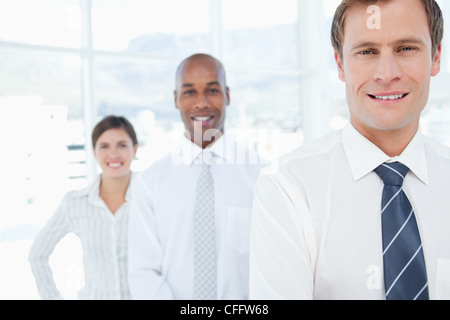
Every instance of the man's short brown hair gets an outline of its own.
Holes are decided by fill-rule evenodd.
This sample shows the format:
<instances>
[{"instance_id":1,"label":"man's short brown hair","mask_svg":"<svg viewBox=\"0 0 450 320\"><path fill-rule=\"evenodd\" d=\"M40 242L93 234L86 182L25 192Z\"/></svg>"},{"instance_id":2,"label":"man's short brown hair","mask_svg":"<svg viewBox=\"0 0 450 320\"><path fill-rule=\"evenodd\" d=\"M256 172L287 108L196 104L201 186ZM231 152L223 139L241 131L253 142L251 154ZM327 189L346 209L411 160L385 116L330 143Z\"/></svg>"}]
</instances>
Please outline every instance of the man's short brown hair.
<instances>
[{"instance_id":1,"label":"man's short brown hair","mask_svg":"<svg viewBox=\"0 0 450 320\"><path fill-rule=\"evenodd\" d=\"M358 5L371 5L380 2L388 2L394 0L343 0L336 10L333 20L331 32L331 41L334 49L342 60L342 49L345 29L344 28L346 15L349 9ZM435 0L420 0L422 3L426 12L432 43L432 54L434 56L438 47L442 42L444 31L444 22L442 12L439 6Z\"/></svg>"}]
</instances>

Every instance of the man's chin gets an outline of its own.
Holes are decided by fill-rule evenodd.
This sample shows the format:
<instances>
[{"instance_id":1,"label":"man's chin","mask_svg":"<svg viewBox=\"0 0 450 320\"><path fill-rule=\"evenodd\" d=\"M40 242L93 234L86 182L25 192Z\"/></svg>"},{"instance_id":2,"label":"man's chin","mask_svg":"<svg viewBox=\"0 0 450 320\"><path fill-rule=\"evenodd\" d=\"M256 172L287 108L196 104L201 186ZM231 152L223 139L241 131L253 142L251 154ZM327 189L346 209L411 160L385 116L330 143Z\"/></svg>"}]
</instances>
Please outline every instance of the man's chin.
<instances>
[{"instance_id":1,"label":"man's chin","mask_svg":"<svg viewBox=\"0 0 450 320\"><path fill-rule=\"evenodd\" d=\"M190 130L186 130L185 132L185 136L190 140L196 144L199 145L210 144L210 143L215 141L223 135L223 131L219 129L215 128L202 128L202 130L193 130L195 131Z\"/></svg>"}]
</instances>

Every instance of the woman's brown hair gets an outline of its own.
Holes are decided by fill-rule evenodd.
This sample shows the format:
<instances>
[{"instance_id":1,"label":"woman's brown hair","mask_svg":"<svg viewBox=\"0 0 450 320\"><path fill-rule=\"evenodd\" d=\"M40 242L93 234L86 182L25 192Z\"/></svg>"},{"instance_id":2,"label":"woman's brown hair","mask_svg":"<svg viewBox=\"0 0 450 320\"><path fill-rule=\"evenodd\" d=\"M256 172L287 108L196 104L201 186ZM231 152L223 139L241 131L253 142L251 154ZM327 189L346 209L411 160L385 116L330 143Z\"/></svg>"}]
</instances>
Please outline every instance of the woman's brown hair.
<instances>
[{"instance_id":1,"label":"woman's brown hair","mask_svg":"<svg viewBox=\"0 0 450 320\"><path fill-rule=\"evenodd\" d=\"M134 129L132 125L125 117L119 116L110 115L102 119L94 128L92 132L92 145L94 149L96 144L96 143L100 136L106 131L110 129L115 129L120 128L124 130L130 137L133 143L133 146L136 146L138 143L136 134Z\"/></svg>"}]
</instances>

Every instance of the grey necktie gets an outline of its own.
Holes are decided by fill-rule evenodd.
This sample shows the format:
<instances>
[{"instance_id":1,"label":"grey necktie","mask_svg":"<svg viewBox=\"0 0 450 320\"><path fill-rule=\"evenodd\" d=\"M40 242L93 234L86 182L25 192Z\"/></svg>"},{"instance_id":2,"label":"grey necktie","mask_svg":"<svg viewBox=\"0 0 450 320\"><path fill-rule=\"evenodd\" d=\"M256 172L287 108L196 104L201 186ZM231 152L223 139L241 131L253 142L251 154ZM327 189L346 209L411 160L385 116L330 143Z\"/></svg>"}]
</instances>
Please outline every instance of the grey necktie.
<instances>
[{"instance_id":1,"label":"grey necktie","mask_svg":"<svg viewBox=\"0 0 450 320\"><path fill-rule=\"evenodd\" d=\"M217 296L216 279L216 252L215 229L215 218L214 209L215 205L214 192L214 185L210 170L210 166L214 160L214 153L204 151L202 164L196 187L196 201L194 215L194 300L215 300Z\"/></svg>"}]
</instances>

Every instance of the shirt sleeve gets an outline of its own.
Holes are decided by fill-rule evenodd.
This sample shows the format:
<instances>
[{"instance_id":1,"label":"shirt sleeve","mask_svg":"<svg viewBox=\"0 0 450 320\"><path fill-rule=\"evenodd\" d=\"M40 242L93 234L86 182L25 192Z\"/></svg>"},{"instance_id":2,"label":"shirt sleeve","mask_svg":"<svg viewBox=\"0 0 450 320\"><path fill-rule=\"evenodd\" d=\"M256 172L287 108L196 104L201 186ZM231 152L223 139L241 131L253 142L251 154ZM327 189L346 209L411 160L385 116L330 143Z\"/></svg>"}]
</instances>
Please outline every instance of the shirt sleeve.
<instances>
[{"instance_id":1,"label":"shirt sleeve","mask_svg":"<svg viewBox=\"0 0 450 320\"><path fill-rule=\"evenodd\" d=\"M54 281L53 273L49 263L49 258L58 242L68 233L70 232L67 216L67 194L54 214L38 234L35 238L29 252L28 258L30 265L40 297L45 300L62 300L63 298Z\"/></svg>"},{"instance_id":2,"label":"shirt sleeve","mask_svg":"<svg viewBox=\"0 0 450 320\"><path fill-rule=\"evenodd\" d=\"M150 189L144 181L151 181L155 178L146 177L145 179L139 174L132 184L132 196L130 206L130 211L128 235L128 276L129 286L132 298L136 300L173 300L174 298L171 290L165 279L161 276L161 272L163 257L163 250L160 244L157 233Z\"/></svg>"},{"instance_id":3,"label":"shirt sleeve","mask_svg":"<svg viewBox=\"0 0 450 320\"><path fill-rule=\"evenodd\" d=\"M299 186L293 186L290 180L278 172L275 176L262 174L258 179L255 190L252 217L250 256L250 275L249 292L251 300L309 300L313 298L314 266L316 247L313 228L310 217L306 194Z\"/></svg>"}]
</instances>

